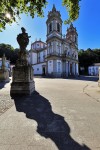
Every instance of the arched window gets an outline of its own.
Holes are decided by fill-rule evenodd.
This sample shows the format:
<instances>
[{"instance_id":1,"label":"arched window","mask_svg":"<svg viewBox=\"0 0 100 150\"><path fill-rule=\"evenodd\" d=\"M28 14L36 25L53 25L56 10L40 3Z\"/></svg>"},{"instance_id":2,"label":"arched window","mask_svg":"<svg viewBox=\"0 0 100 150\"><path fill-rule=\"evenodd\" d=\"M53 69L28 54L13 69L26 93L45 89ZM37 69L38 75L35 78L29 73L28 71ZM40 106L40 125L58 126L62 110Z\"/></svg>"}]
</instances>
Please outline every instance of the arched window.
<instances>
[{"instance_id":1,"label":"arched window","mask_svg":"<svg viewBox=\"0 0 100 150\"><path fill-rule=\"evenodd\" d=\"M52 23L50 23L49 26L49 32L53 31L52 30Z\"/></svg>"},{"instance_id":2,"label":"arched window","mask_svg":"<svg viewBox=\"0 0 100 150\"><path fill-rule=\"evenodd\" d=\"M61 24L57 23L57 31L60 32L60 25Z\"/></svg>"},{"instance_id":3,"label":"arched window","mask_svg":"<svg viewBox=\"0 0 100 150\"><path fill-rule=\"evenodd\" d=\"M75 43L77 43L77 37L75 35Z\"/></svg>"}]
</instances>

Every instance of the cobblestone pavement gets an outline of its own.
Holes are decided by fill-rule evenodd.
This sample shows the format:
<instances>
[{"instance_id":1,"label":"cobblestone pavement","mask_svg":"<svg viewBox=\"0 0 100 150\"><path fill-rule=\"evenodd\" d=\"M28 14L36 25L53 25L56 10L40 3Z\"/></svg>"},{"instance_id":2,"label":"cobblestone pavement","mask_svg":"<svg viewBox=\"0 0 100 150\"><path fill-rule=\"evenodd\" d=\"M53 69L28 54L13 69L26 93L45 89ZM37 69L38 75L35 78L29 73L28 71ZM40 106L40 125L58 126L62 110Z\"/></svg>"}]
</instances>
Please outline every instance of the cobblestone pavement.
<instances>
[{"instance_id":1,"label":"cobblestone pavement","mask_svg":"<svg viewBox=\"0 0 100 150\"><path fill-rule=\"evenodd\" d=\"M0 115L3 113L12 106L13 106L14 102L11 98L9 92L10 94L10 83L12 82L6 83L1 82L0 85Z\"/></svg>"}]
</instances>

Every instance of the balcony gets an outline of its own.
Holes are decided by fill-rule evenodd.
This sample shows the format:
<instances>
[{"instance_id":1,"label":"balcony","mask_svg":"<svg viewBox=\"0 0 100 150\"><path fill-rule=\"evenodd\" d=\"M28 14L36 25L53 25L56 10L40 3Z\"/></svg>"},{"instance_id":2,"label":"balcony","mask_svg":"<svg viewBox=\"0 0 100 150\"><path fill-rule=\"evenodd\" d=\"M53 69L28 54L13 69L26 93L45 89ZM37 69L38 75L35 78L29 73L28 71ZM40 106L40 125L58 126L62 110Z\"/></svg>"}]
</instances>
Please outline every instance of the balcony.
<instances>
[{"instance_id":1,"label":"balcony","mask_svg":"<svg viewBox=\"0 0 100 150\"><path fill-rule=\"evenodd\" d=\"M77 61L75 60L79 61L78 60L76 57L64 54L61 54L57 52L53 52L49 54L47 54L47 58L50 57L54 56L59 57L63 60L70 59Z\"/></svg>"},{"instance_id":2,"label":"balcony","mask_svg":"<svg viewBox=\"0 0 100 150\"><path fill-rule=\"evenodd\" d=\"M53 52L48 54L47 53L47 57L55 56L60 57L61 57L62 54L61 54L57 52Z\"/></svg>"}]
</instances>

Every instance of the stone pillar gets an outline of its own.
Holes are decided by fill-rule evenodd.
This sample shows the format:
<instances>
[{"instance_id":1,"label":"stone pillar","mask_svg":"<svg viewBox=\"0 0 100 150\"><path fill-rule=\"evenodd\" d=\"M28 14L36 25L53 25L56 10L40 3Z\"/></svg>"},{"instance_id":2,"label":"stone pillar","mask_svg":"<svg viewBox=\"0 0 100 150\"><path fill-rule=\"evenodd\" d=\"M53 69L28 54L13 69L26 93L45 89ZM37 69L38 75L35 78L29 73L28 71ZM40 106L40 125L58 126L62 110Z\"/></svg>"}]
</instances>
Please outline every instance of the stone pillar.
<instances>
[{"instance_id":1,"label":"stone pillar","mask_svg":"<svg viewBox=\"0 0 100 150\"><path fill-rule=\"evenodd\" d=\"M99 69L99 78L98 85L100 88L100 66Z\"/></svg>"},{"instance_id":2,"label":"stone pillar","mask_svg":"<svg viewBox=\"0 0 100 150\"><path fill-rule=\"evenodd\" d=\"M68 75L70 75L70 62L68 60Z\"/></svg>"},{"instance_id":3,"label":"stone pillar","mask_svg":"<svg viewBox=\"0 0 100 150\"><path fill-rule=\"evenodd\" d=\"M76 75L79 75L79 72L78 63L76 63Z\"/></svg>"},{"instance_id":4,"label":"stone pillar","mask_svg":"<svg viewBox=\"0 0 100 150\"><path fill-rule=\"evenodd\" d=\"M68 61L66 61L66 75L68 78Z\"/></svg>"},{"instance_id":5,"label":"stone pillar","mask_svg":"<svg viewBox=\"0 0 100 150\"><path fill-rule=\"evenodd\" d=\"M9 80L9 72L6 68L5 62L6 64L6 59L5 55L3 55L2 60L2 65L0 71L0 81L8 82Z\"/></svg>"},{"instance_id":6,"label":"stone pillar","mask_svg":"<svg viewBox=\"0 0 100 150\"><path fill-rule=\"evenodd\" d=\"M74 76L75 74L75 63L73 61L72 66L72 70Z\"/></svg>"}]
</instances>

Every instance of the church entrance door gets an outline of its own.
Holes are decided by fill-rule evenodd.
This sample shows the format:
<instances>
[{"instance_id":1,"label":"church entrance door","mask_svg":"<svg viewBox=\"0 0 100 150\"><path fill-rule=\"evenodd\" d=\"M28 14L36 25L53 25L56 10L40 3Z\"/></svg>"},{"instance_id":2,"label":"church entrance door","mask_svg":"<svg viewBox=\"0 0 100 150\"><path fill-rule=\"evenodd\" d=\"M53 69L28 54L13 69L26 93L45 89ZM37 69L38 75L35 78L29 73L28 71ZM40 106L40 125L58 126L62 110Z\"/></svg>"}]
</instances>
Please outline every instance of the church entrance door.
<instances>
[{"instance_id":1,"label":"church entrance door","mask_svg":"<svg viewBox=\"0 0 100 150\"><path fill-rule=\"evenodd\" d=\"M45 76L46 74L46 66L42 66L42 75Z\"/></svg>"}]
</instances>

